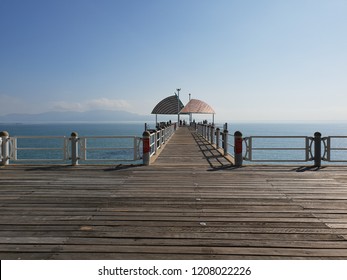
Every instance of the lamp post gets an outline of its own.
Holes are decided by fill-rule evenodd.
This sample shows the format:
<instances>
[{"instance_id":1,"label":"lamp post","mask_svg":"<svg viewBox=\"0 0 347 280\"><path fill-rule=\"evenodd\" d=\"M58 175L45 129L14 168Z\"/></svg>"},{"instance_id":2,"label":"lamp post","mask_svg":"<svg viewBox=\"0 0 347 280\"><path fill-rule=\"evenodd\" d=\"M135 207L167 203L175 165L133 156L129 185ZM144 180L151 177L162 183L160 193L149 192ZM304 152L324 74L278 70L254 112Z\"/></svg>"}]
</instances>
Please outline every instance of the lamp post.
<instances>
[{"instance_id":1,"label":"lamp post","mask_svg":"<svg viewBox=\"0 0 347 280\"><path fill-rule=\"evenodd\" d=\"M182 88L178 88L177 91L177 95L178 101L177 99L178 103L177 101L178 105L178 114L177 112L178 116L178 124L177 124L179 127L180 123L180 113L179 115L180 109L180 102L179 93L181 89Z\"/></svg>"},{"instance_id":2,"label":"lamp post","mask_svg":"<svg viewBox=\"0 0 347 280\"><path fill-rule=\"evenodd\" d=\"M189 113L189 122L191 125L192 121L192 113ZM191 93L189 93L189 102L191 99Z\"/></svg>"}]
</instances>

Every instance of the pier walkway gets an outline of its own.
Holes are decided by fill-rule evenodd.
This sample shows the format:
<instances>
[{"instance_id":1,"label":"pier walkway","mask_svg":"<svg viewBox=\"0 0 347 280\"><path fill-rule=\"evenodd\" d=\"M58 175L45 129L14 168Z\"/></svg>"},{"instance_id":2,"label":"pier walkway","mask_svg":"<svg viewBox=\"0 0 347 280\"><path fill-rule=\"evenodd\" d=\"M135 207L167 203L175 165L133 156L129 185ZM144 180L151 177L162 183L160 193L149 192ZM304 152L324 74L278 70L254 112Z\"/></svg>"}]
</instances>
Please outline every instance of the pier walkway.
<instances>
[{"instance_id":1,"label":"pier walkway","mask_svg":"<svg viewBox=\"0 0 347 280\"><path fill-rule=\"evenodd\" d=\"M184 126L175 133L153 164L149 166L34 166L12 165L0 168L0 259L347 259L347 167L332 166L319 169L294 166L247 166L235 168L207 143Z\"/></svg>"}]
</instances>

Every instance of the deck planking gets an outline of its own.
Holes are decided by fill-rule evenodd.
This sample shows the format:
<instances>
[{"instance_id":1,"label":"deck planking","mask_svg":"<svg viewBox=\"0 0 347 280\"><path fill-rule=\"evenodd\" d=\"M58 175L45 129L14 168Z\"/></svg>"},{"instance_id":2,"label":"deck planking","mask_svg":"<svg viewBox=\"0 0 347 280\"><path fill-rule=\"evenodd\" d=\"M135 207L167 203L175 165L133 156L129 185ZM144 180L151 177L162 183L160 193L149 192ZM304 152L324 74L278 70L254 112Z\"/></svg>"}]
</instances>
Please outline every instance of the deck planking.
<instances>
[{"instance_id":1,"label":"deck planking","mask_svg":"<svg viewBox=\"0 0 347 280\"><path fill-rule=\"evenodd\" d=\"M331 166L319 169L294 166L247 166L236 168L206 141L184 127L176 132L156 159L150 166L37 166L11 165L0 169L0 259L347 259L347 167Z\"/></svg>"}]
</instances>

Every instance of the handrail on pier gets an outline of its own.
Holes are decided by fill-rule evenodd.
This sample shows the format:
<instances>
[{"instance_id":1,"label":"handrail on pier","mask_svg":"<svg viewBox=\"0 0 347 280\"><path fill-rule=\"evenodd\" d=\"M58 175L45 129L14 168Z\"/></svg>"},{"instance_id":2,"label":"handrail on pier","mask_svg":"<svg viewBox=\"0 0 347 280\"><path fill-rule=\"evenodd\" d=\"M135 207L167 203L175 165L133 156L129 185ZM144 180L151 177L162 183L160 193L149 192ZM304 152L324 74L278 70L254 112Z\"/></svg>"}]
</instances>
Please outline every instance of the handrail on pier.
<instances>
[{"instance_id":1,"label":"handrail on pier","mask_svg":"<svg viewBox=\"0 0 347 280\"><path fill-rule=\"evenodd\" d=\"M81 162L88 163L92 162L102 163L106 162L131 163L139 164L141 160L144 165L149 165L151 159L163 146L174 133L176 129L176 124L168 124L153 130L146 130L142 137L128 136L99 136L79 137L77 133L72 133L70 137L60 136L10 136L7 131L0 132L0 165L5 166L12 162L29 164L43 162L67 164L70 160L72 165L77 165ZM233 157L235 166L242 166L244 161L262 163L267 162L288 163L313 162L315 166L321 166L322 162L347 163L347 159L342 156L347 156L347 136L332 136L322 137L321 133L317 132L312 136L251 136L243 137L242 133L237 131L233 134L229 134L227 125L221 128L206 124L200 124L193 123L194 127L199 134L227 156ZM344 140L344 145L340 142ZM27 144L32 142L32 146Z\"/></svg>"},{"instance_id":2,"label":"handrail on pier","mask_svg":"<svg viewBox=\"0 0 347 280\"><path fill-rule=\"evenodd\" d=\"M72 132L70 137L62 136L10 136L7 131L0 132L0 165L5 166L12 162L29 164L34 162L37 163L59 163L64 164L70 161L73 166L78 165L82 162L87 163L102 163L106 162L135 163L139 164L142 159L144 165L149 164L150 157L157 153L173 134L176 129L176 123L159 126L156 130L145 131L143 137L129 136L86 136L80 137L77 132Z\"/></svg>"},{"instance_id":3,"label":"handrail on pier","mask_svg":"<svg viewBox=\"0 0 347 280\"><path fill-rule=\"evenodd\" d=\"M158 129L148 130L144 131L143 136L143 164L145 165L149 165L150 163L150 158L155 155L158 151L158 150L162 148L165 143L169 140L176 130L176 125L175 123L173 124L169 124L156 128Z\"/></svg>"},{"instance_id":4,"label":"handrail on pier","mask_svg":"<svg viewBox=\"0 0 347 280\"><path fill-rule=\"evenodd\" d=\"M34 163L57 163L64 164L70 161L72 165L77 165L82 162L87 163L122 162L137 162L142 159L141 150L142 138L134 136L87 136L79 137L77 132L72 132L71 137L61 136L11 136L6 132L0 132L0 165L9 165L10 162L31 164Z\"/></svg>"},{"instance_id":5,"label":"handrail on pier","mask_svg":"<svg viewBox=\"0 0 347 280\"><path fill-rule=\"evenodd\" d=\"M237 131L232 135L228 133L227 124L224 125L223 129L214 126L210 124L204 124L200 123L195 125L197 133L212 144L215 144L217 149L221 148L226 156L228 154L234 158L235 166L242 166L243 161L256 162L276 162L280 163L289 162L306 162L313 161L315 166L321 166L322 161L343 163L347 163L347 159L332 159L333 152L341 151L347 151L347 147L336 146L332 146L332 140L341 139L347 140L347 136L334 136L322 137L320 132L316 132L313 136L253 136L243 137L241 132ZM270 156L270 151L276 151L278 155L282 151L292 151L291 157L282 158ZM295 158L293 154L299 155L300 151L304 154L299 158ZM253 156L256 153L260 153L261 158ZM229 153L229 147L234 151ZM287 146L294 144L294 146Z\"/></svg>"}]
</instances>

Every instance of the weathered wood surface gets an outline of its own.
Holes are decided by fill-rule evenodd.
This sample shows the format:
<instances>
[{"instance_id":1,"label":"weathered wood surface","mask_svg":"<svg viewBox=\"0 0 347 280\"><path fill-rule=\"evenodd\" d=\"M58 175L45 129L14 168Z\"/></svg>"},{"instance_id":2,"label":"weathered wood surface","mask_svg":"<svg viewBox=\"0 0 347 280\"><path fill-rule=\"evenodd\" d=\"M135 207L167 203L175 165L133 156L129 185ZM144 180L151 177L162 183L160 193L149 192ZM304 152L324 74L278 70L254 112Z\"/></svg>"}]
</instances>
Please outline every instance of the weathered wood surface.
<instances>
[{"instance_id":1,"label":"weathered wood surface","mask_svg":"<svg viewBox=\"0 0 347 280\"><path fill-rule=\"evenodd\" d=\"M0 169L0 259L347 259L347 167L331 166L319 170L289 166L250 166L235 168L205 142L182 127L171 139L152 166L77 166L10 166Z\"/></svg>"}]
</instances>

